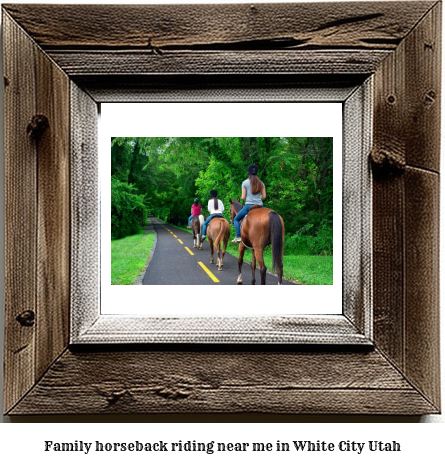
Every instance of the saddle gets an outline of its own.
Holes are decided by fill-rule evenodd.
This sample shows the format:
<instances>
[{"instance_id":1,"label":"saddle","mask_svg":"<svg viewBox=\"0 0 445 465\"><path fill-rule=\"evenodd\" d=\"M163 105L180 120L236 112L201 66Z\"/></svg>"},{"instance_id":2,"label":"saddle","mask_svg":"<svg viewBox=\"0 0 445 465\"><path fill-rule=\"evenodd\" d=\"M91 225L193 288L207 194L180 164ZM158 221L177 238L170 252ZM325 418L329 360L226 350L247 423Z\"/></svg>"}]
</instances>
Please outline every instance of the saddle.
<instances>
[{"instance_id":1,"label":"saddle","mask_svg":"<svg viewBox=\"0 0 445 465\"><path fill-rule=\"evenodd\" d=\"M223 218L225 217L221 214L214 214L211 218L209 222L210 224L211 220L213 220L215 218Z\"/></svg>"},{"instance_id":2,"label":"saddle","mask_svg":"<svg viewBox=\"0 0 445 465\"><path fill-rule=\"evenodd\" d=\"M262 205L253 205L249 210L249 211L244 217L241 221L240 224L240 231L241 229L243 224L248 215L252 210L260 208L264 208L263 207Z\"/></svg>"}]
</instances>

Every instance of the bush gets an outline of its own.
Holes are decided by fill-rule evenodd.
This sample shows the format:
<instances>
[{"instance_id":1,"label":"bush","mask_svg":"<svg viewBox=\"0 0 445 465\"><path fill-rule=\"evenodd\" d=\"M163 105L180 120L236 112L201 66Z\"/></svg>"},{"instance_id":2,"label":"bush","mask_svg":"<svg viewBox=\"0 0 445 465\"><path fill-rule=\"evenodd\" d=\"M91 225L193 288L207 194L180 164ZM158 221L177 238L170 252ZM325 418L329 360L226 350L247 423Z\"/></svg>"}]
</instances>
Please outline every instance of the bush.
<instances>
[{"instance_id":1,"label":"bush","mask_svg":"<svg viewBox=\"0 0 445 465\"><path fill-rule=\"evenodd\" d=\"M113 176L111 179L111 231L112 239L118 239L129 235L138 233L141 226L146 223L148 215L148 210L144 203L144 196L135 194L136 189L133 185L122 182Z\"/></svg>"},{"instance_id":2,"label":"bush","mask_svg":"<svg viewBox=\"0 0 445 465\"><path fill-rule=\"evenodd\" d=\"M323 224L316 233L315 235L306 234L311 228L312 225L302 228L300 231L293 235L286 235L284 249L284 254L305 255L333 255L333 230L331 226Z\"/></svg>"}]
</instances>

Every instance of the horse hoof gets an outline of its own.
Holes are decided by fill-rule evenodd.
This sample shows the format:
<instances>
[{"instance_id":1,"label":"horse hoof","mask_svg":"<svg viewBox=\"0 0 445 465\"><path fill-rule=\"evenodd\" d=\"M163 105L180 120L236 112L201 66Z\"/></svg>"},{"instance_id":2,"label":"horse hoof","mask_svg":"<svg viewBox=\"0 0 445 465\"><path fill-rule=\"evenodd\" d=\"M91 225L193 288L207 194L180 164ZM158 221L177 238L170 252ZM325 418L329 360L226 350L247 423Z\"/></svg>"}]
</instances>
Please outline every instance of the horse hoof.
<instances>
[{"instance_id":1,"label":"horse hoof","mask_svg":"<svg viewBox=\"0 0 445 465\"><path fill-rule=\"evenodd\" d=\"M242 285L243 284L242 281L237 281L237 285Z\"/></svg>"}]
</instances>

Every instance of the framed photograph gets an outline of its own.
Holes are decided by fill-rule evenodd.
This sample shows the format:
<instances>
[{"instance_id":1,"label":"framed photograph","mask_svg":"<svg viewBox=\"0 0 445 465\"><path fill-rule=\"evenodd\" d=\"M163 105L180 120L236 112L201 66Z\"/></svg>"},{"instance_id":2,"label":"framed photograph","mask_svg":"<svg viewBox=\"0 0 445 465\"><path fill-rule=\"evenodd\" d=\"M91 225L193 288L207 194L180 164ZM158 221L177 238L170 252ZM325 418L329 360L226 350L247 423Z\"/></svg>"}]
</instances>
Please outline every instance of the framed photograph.
<instances>
[{"instance_id":1,"label":"framed photograph","mask_svg":"<svg viewBox=\"0 0 445 465\"><path fill-rule=\"evenodd\" d=\"M439 359L439 211L441 2L407 2L186 5L2 5L5 116L6 314L4 411L7 415L105 413L180 413L421 414L440 412ZM114 285L111 280L110 238L129 235L112 197L119 191L140 204L140 223L157 231L157 257L162 247L174 250L178 279L168 283L170 273L145 285ZM202 250L193 248L192 235L179 229L198 193L206 206L211 196L217 223L232 219L216 200L229 210L251 164L256 167L267 192L263 208L250 211L241 233L241 243L225 256L223 266L210 263L211 226ZM313 230L311 244L332 237L324 250L333 265L330 282L304 284L290 273L289 251L307 231ZM247 234L249 223L269 209L284 217L279 253L271 246L277 276L266 275L255 239ZM318 165L302 164L312 149L330 162L329 183L317 185ZM186 172L191 175L183 207L174 210L179 185L173 184ZM127 150L137 155L140 169L131 171L115 159ZM242 255L251 245L258 265L256 287L250 286L255 265L244 265ZM225 164L216 164L209 154L209 145L224 155ZM263 147L273 147L283 159L279 165ZM187 153L201 157L195 165L185 165ZM314 215L315 202L325 205L323 214ZM170 146L178 147L173 171ZM313 181L310 204L307 178ZM287 286L260 286L284 281ZM144 273L155 270L153 260ZM287 208L298 199L301 207Z\"/></svg>"}]
</instances>

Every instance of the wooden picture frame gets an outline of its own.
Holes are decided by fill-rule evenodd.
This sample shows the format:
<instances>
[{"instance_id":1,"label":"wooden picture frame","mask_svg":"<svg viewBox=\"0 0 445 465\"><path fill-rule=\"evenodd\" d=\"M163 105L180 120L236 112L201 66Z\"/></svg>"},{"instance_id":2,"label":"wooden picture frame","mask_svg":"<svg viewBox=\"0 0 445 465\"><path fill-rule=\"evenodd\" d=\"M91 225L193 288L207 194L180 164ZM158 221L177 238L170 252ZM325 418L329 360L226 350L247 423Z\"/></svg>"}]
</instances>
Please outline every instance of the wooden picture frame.
<instances>
[{"instance_id":1,"label":"wooden picture frame","mask_svg":"<svg viewBox=\"0 0 445 465\"><path fill-rule=\"evenodd\" d=\"M440 412L438 287L441 29L441 2L369 2L363 3L216 5L3 5L4 86L5 102L5 206L6 223L4 412L10 415L104 413L169 413L420 414ZM372 78L372 145L366 160L372 165L372 314L366 322L361 311L348 318L359 334L366 332L367 344L346 340L339 344L296 345L226 344L96 344L70 344L70 303L74 295L81 298L86 310L90 305L99 279L72 279L90 252L72 231L82 225L85 235L94 225L94 187L74 166L95 170L97 104L101 102L144 99L156 92L186 93L198 89L305 88L360 86ZM82 190L74 207L71 201L72 191L82 184Z\"/></svg>"}]
</instances>

